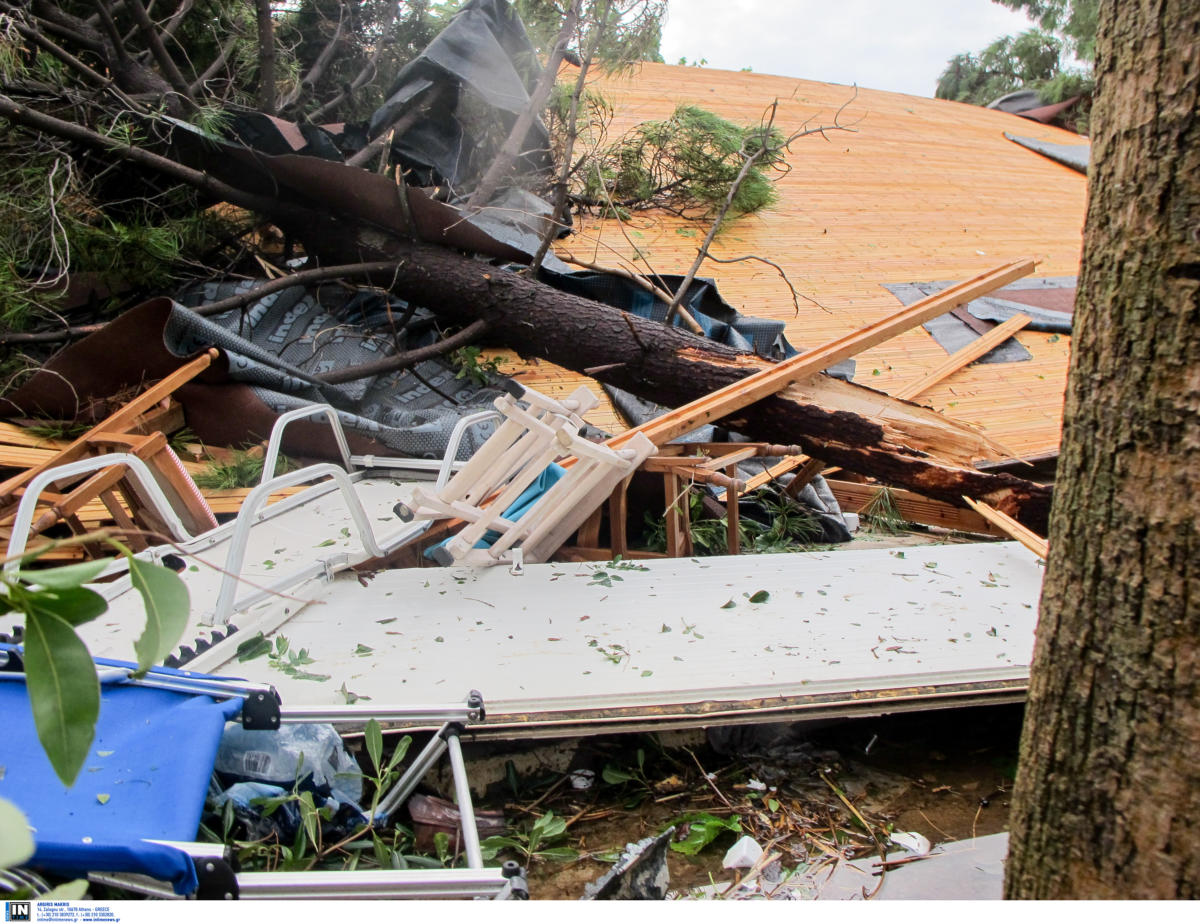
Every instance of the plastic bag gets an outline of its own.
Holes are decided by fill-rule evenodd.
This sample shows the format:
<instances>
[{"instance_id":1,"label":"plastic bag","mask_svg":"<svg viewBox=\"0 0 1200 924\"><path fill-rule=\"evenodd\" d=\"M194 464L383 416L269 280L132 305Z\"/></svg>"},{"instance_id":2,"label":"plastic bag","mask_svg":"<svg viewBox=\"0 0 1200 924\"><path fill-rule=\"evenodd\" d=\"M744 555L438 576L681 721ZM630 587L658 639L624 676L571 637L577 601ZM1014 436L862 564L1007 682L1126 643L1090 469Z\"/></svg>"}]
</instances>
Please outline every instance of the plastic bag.
<instances>
[{"instance_id":1,"label":"plastic bag","mask_svg":"<svg viewBox=\"0 0 1200 924\"><path fill-rule=\"evenodd\" d=\"M307 724L282 726L277 730L245 730L237 723L228 723L223 735L213 769L229 781L247 781L273 784L290 790L296 781L311 776L313 786L318 789L327 788L339 802L360 803L363 791L362 772L331 725Z\"/></svg>"}]
</instances>

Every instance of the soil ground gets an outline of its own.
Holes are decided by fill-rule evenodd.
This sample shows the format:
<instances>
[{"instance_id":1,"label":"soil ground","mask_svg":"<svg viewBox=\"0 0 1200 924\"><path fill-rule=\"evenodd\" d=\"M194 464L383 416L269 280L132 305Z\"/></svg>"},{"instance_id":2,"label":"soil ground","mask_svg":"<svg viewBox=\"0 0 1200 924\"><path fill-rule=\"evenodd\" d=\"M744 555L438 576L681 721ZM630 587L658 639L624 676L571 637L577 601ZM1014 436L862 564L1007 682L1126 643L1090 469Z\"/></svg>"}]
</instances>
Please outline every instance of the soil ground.
<instances>
[{"instance_id":1,"label":"soil ground","mask_svg":"<svg viewBox=\"0 0 1200 924\"><path fill-rule=\"evenodd\" d=\"M688 831L688 813L703 812L720 819L739 819L742 831L780 854L785 869L806 862L877 855L888 830L918 832L936 844L1006 831L1009 793L1016 764L1022 707L992 706L852 720L822 726L773 726L721 732L710 742L700 738L658 741L648 736L618 736L542 745L520 761L522 773L510 772L477 807L504 809L511 829L522 830L547 811L568 821L567 832L552 845L575 848L580 857L566 862L505 852L528 867L532 899L578 899L587 885L605 873L625 844L656 834L675 822L678 837ZM694 856L669 852L670 888L679 891L735 878L722 865L723 855L738 835L727 831ZM597 782L585 792L571 789L569 771L591 768ZM606 767L610 779L629 774L638 778L618 783L604 782Z\"/></svg>"}]
</instances>

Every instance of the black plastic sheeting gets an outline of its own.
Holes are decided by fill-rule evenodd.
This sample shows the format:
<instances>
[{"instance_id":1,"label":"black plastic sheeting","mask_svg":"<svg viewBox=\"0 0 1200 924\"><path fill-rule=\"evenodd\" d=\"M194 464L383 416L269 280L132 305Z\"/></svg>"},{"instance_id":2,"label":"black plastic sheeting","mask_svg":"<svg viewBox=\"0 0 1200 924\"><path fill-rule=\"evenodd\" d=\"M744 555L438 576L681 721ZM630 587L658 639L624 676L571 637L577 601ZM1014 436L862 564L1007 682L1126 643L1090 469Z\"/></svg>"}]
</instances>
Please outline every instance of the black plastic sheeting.
<instances>
[{"instance_id":1,"label":"black plastic sheeting","mask_svg":"<svg viewBox=\"0 0 1200 924\"><path fill-rule=\"evenodd\" d=\"M457 194L467 191L489 166L497 150L519 114L527 107L530 93L542 70L519 17L505 0L470 0L421 54L401 70L389 91L388 99L372 116L368 132L372 138L388 128L436 87L450 87L454 95L449 105L433 107L393 143L393 153L405 168L425 173L421 185L449 185ZM521 149L525 153L525 166L532 171L551 166L547 128L536 119ZM497 116L503 128L497 133Z\"/></svg>"},{"instance_id":2,"label":"black plastic sheeting","mask_svg":"<svg viewBox=\"0 0 1200 924\"><path fill-rule=\"evenodd\" d=\"M971 316L980 320L1001 323L1020 313L1028 314L1033 320L1028 326L1031 330L1063 334L1071 334L1071 317L1061 312L1048 310L993 296L974 300L965 307ZM922 325L948 353L953 353L977 339L978 334L962 321L948 313ZM936 294L957 283L951 281L888 284L884 286L905 305L911 305L930 295ZM985 363L1026 361L1032 355L1012 337L975 361ZM1019 280L1005 287L1010 290L1021 290L1038 288L1075 288L1076 276Z\"/></svg>"}]
</instances>

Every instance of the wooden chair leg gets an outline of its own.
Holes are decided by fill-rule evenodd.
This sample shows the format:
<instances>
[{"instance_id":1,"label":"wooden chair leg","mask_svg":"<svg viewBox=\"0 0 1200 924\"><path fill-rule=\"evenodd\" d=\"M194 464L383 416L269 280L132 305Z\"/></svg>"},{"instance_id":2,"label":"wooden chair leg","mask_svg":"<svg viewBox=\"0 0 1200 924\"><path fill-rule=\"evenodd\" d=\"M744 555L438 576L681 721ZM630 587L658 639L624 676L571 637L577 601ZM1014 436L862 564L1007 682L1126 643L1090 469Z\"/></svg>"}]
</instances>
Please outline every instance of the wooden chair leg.
<instances>
[{"instance_id":1,"label":"wooden chair leg","mask_svg":"<svg viewBox=\"0 0 1200 924\"><path fill-rule=\"evenodd\" d=\"M727 528L727 550L730 555L740 555L740 532L737 481L737 467L734 463L726 468L726 473L732 483L727 489L725 496Z\"/></svg>"},{"instance_id":2,"label":"wooden chair leg","mask_svg":"<svg viewBox=\"0 0 1200 924\"><path fill-rule=\"evenodd\" d=\"M631 475L625 478L614 488L609 501L610 542L614 558L619 555L623 557L628 554L627 535L627 525L628 503L627 491L632 479Z\"/></svg>"},{"instance_id":3,"label":"wooden chair leg","mask_svg":"<svg viewBox=\"0 0 1200 924\"><path fill-rule=\"evenodd\" d=\"M674 472L666 472L664 476L664 489L666 504L666 511L665 515L666 527L667 553L668 557L687 557L693 553L690 531L690 490L685 489L682 479Z\"/></svg>"},{"instance_id":4,"label":"wooden chair leg","mask_svg":"<svg viewBox=\"0 0 1200 924\"><path fill-rule=\"evenodd\" d=\"M599 548L599 537L603 513L603 505L595 510L579 528L578 533L577 545L586 548Z\"/></svg>"}]
</instances>

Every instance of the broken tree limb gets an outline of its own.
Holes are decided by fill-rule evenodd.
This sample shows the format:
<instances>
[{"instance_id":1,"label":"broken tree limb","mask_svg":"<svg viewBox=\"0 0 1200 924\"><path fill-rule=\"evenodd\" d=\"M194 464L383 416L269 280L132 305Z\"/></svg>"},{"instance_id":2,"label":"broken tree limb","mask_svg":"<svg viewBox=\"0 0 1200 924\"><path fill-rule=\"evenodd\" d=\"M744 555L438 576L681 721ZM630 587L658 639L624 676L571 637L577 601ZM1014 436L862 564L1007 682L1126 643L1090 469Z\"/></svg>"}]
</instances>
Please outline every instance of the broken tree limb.
<instances>
[{"instance_id":1,"label":"broken tree limb","mask_svg":"<svg viewBox=\"0 0 1200 924\"><path fill-rule=\"evenodd\" d=\"M377 361L314 376L318 380L328 384L341 384L372 376L386 374L445 354L473 342L485 333L488 327L488 322L482 318L472 322L460 331L430 345L391 355Z\"/></svg>"},{"instance_id":2,"label":"broken tree limb","mask_svg":"<svg viewBox=\"0 0 1200 924\"><path fill-rule=\"evenodd\" d=\"M201 316L210 316L228 310L245 306L270 294L295 286L308 286L321 281L370 276L374 274L384 273L396 267L395 261L378 261L370 263L323 267L287 274L259 285L243 293L190 309Z\"/></svg>"}]
</instances>

